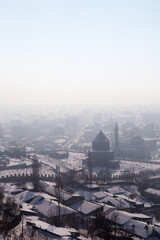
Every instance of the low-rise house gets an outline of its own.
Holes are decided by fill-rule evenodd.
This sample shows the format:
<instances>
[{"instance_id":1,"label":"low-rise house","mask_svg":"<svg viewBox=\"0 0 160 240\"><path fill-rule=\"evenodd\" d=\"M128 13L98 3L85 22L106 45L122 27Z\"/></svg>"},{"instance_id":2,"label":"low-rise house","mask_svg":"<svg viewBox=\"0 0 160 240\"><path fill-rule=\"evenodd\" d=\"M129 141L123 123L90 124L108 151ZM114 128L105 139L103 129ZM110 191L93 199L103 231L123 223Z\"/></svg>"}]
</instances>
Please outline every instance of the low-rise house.
<instances>
[{"instance_id":1,"label":"low-rise house","mask_svg":"<svg viewBox=\"0 0 160 240\"><path fill-rule=\"evenodd\" d=\"M37 213L33 207L32 205L26 203L22 203L20 206L20 211L22 214L28 216L26 215L32 216L36 216L37 214Z\"/></svg>"},{"instance_id":2,"label":"low-rise house","mask_svg":"<svg viewBox=\"0 0 160 240\"><path fill-rule=\"evenodd\" d=\"M60 189L59 189L55 186L51 186L46 183L45 182L44 190L47 194L48 193L53 196L59 199L60 202L65 205L69 206L69 205L77 202L84 199L84 197L77 194L71 194Z\"/></svg>"},{"instance_id":3,"label":"low-rise house","mask_svg":"<svg viewBox=\"0 0 160 240\"><path fill-rule=\"evenodd\" d=\"M159 204L160 200L160 190L155 189L151 188L147 188L147 189L143 191L143 194L149 198L151 200Z\"/></svg>"},{"instance_id":4,"label":"low-rise house","mask_svg":"<svg viewBox=\"0 0 160 240\"><path fill-rule=\"evenodd\" d=\"M106 192L100 191L96 192L93 192L93 196L95 197L96 201L100 200L106 197L107 196Z\"/></svg>"},{"instance_id":5,"label":"low-rise house","mask_svg":"<svg viewBox=\"0 0 160 240\"><path fill-rule=\"evenodd\" d=\"M136 213L131 213L123 211L115 210L114 210L110 212L106 212L105 217L108 220L116 224L121 226L125 223L132 219L135 220L145 222L148 224L152 224L152 217L142 214Z\"/></svg>"},{"instance_id":6,"label":"low-rise house","mask_svg":"<svg viewBox=\"0 0 160 240\"><path fill-rule=\"evenodd\" d=\"M143 222L131 219L131 220L128 221L123 224L123 226L121 226L121 229L134 235L135 236L139 237L143 239L150 239L148 238L152 237L153 233L154 225L147 224L146 222Z\"/></svg>"},{"instance_id":7,"label":"low-rise house","mask_svg":"<svg viewBox=\"0 0 160 240\"><path fill-rule=\"evenodd\" d=\"M16 197L20 202L24 202L29 203L33 198L34 200L34 198L36 195L36 193L28 190L24 191L23 192L16 195Z\"/></svg>"},{"instance_id":8,"label":"low-rise house","mask_svg":"<svg viewBox=\"0 0 160 240\"><path fill-rule=\"evenodd\" d=\"M125 200L118 197L112 197L108 196L103 199L99 200L99 202L111 205L119 209L132 210L130 209L135 208Z\"/></svg>"},{"instance_id":9,"label":"low-rise house","mask_svg":"<svg viewBox=\"0 0 160 240\"><path fill-rule=\"evenodd\" d=\"M132 193L128 191L123 188L118 186L114 186L114 187L107 188L106 191L113 194L114 195L122 194L127 196L131 196L132 194Z\"/></svg>"},{"instance_id":10,"label":"low-rise house","mask_svg":"<svg viewBox=\"0 0 160 240\"><path fill-rule=\"evenodd\" d=\"M39 196L39 198L43 198L51 200L55 200L55 201L58 199L48 194L40 192L41 193L37 192L33 192L28 190L25 191L24 191L16 195L16 197L20 202L24 202L29 203L36 197Z\"/></svg>"},{"instance_id":11,"label":"low-rise house","mask_svg":"<svg viewBox=\"0 0 160 240\"><path fill-rule=\"evenodd\" d=\"M40 219L34 220L36 219L28 218L30 219L26 219L27 226L32 226L33 229L37 231L40 235L44 236L50 239L74 239L74 238L78 239L79 233L75 229L71 228L67 228L57 227L49 224L43 221L38 220Z\"/></svg>"},{"instance_id":12,"label":"low-rise house","mask_svg":"<svg viewBox=\"0 0 160 240\"><path fill-rule=\"evenodd\" d=\"M114 210L110 212L107 212L105 215L105 219L106 219L112 222L113 223L121 226L122 225L128 221L131 220L131 216L130 213L123 211Z\"/></svg>"},{"instance_id":13,"label":"low-rise house","mask_svg":"<svg viewBox=\"0 0 160 240\"><path fill-rule=\"evenodd\" d=\"M85 200L90 201L98 201L102 199L108 195L108 193L101 191L95 191L97 192L93 191L94 192L90 191L84 190L78 190L80 191L76 191L76 195L77 194L84 197Z\"/></svg>"},{"instance_id":14,"label":"low-rise house","mask_svg":"<svg viewBox=\"0 0 160 240\"><path fill-rule=\"evenodd\" d=\"M59 216L68 216L75 215L75 210L70 208L69 207L57 202L58 201L51 200L47 200L39 196L37 196L29 203L34 206L37 211L42 215L49 218L55 218Z\"/></svg>"},{"instance_id":15,"label":"low-rise house","mask_svg":"<svg viewBox=\"0 0 160 240\"><path fill-rule=\"evenodd\" d=\"M137 208L143 208L144 207L144 203L141 202L130 198L131 197L126 196L122 194L118 194L120 195L115 195L115 197L123 199L129 203L131 205L132 205Z\"/></svg>"},{"instance_id":16,"label":"low-rise house","mask_svg":"<svg viewBox=\"0 0 160 240\"><path fill-rule=\"evenodd\" d=\"M84 189L88 191L100 191L100 186L96 184L86 184L85 186L84 184Z\"/></svg>"},{"instance_id":17,"label":"low-rise house","mask_svg":"<svg viewBox=\"0 0 160 240\"><path fill-rule=\"evenodd\" d=\"M34 215L35 214L31 214L33 209L32 210L33 205L34 207L38 212L39 214L48 218L55 218L55 219L60 216L74 216L76 211L58 202L57 198L51 196L45 193L38 193L32 192L27 190L17 195L17 199L21 202L22 208L21 212L22 211L26 216L26 214L30 215ZM28 207L27 209L27 204L25 205L24 203L29 203L31 207L29 209L29 204Z\"/></svg>"},{"instance_id":18,"label":"low-rise house","mask_svg":"<svg viewBox=\"0 0 160 240\"><path fill-rule=\"evenodd\" d=\"M97 203L102 206L103 206L103 211L104 215L108 214L114 210L116 209L116 208L110 205L109 205L102 203Z\"/></svg>"},{"instance_id":19,"label":"low-rise house","mask_svg":"<svg viewBox=\"0 0 160 240\"><path fill-rule=\"evenodd\" d=\"M96 216L102 214L103 210L103 206L100 205L96 203L91 202L84 200L82 200L73 204L69 205L69 207L75 210L81 214L86 216L90 215L91 216Z\"/></svg>"},{"instance_id":20,"label":"low-rise house","mask_svg":"<svg viewBox=\"0 0 160 240\"><path fill-rule=\"evenodd\" d=\"M74 193L84 197L85 200L90 201L96 201L96 198L93 194L93 192L84 190L81 190L77 191Z\"/></svg>"}]
</instances>

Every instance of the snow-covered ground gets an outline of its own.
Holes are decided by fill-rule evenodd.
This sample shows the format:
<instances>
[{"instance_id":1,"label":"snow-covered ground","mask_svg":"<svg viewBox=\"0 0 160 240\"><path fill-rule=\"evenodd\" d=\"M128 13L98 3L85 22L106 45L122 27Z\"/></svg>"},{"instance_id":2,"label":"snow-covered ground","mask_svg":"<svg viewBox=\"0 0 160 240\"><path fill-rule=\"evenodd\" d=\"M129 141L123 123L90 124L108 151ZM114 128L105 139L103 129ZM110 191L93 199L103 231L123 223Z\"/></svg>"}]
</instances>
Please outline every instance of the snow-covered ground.
<instances>
[{"instance_id":1,"label":"snow-covered ground","mask_svg":"<svg viewBox=\"0 0 160 240\"><path fill-rule=\"evenodd\" d=\"M57 166L60 167L60 172L65 173L69 171L69 169L75 169L77 170L82 168L82 160L86 158L86 154L79 153L69 152L69 156L68 159L58 160L51 158L47 156L39 155L37 156L39 160L42 164L40 170L40 174L46 174L48 175L55 174ZM148 169L153 170L157 170L155 169L160 168L160 165L159 165L152 163L136 162L120 160L120 167L116 169L106 169L102 167L99 167L93 168L93 174L97 175L100 171L104 171L107 170L107 172L113 176L119 175L123 174L127 172L132 172L139 173L140 171L144 171ZM8 175L21 174L29 174L33 173L31 168L26 168L24 169L10 169L2 171L0 171L0 177ZM23 164L21 163L26 163L26 165L30 165L32 163L30 159L26 159L22 160L18 159L10 159L10 163L9 166L18 165Z\"/></svg>"},{"instance_id":2,"label":"snow-covered ground","mask_svg":"<svg viewBox=\"0 0 160 240\"><path fill-rule=\"evenodd\" d=\"M31 159L27 158L21 159L10 158L12 159L9 159L9 165L8 163L7 167L12 166L14 166L24 164L28 165L32 163Z\"/></svg>"},{"instance_id":3,"label":"snow-covered ground","mask_svg":"<svg viewBox=\"0 0 160 240\"><path fill-rule=\"evenodd\" d=\"M140 171L144 171L149 169L152 170L157 170L155 169L160 168L160 165L159 168L157 164L146 163L140 162L138 162L124 161L120 161L120 168L114 171L114 170L112 171L113 175L119 175L128 171L134 172L135 173L139 173Z\"/></svg>"},{"instance_id":4,"label":"snow-covered ground","mask_svg":"<svg viewBox=\"0 0 160 240\"><path fill-rule=\"evenodd\" d=\"M138 173L142 171L148 170L157 170L159 168L160 170L160 165L148 163L140 162L125 161L121 160L120 163L120 167L115 169L106 169L103 167L97 167L93 168L93 174L97 175L100 171L104 171L107 170L107 172L113 176L120 175L121 175L128 172L134 173Z\"/></svg>"},{"instance_id":5,"label":"snow-covered ground","mask_svg":"<svg viewBox=\"0 0 160 240\"><path fill-rule=\"evenodd\" d=\"M62 160L63 164L67 165L68 168L73 169L73 168L76 169L82 168L82 159L83 161L86 157L85 154L81 153L79 153L69 152L69 158L67 159Z\"/></svg>"}]
</instances>

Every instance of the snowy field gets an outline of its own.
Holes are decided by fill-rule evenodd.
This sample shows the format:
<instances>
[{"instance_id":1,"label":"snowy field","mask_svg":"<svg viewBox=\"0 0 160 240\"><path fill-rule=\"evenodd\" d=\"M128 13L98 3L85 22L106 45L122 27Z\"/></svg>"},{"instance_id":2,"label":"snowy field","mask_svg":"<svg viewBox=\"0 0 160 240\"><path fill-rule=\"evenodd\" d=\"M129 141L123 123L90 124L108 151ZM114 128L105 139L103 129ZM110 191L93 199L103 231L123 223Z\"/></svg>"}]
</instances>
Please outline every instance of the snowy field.
<instances>
[{"instance_id":1,"label":"snowy field","mask_svg":"<svg viewBox=\"0 0 160 240\"><path fill-rule=\"evenodd\" d=\"M139 162L124 161L120 161L120 168L116 170L115 169L115 173L113 170L113 175L120 174L122 174L128 171L135 172L135 173L139 173L140 171L144 171L149 169L152 170L157 170L155 169L160 168L160 166L159 166L156 164L145 163Z\"/></svg>"},{"instance_id":2,"label":"snowy field","mask_svg":"<svg viewBox=\"0 0 160 240\"><path fill-rule=\"evenodd\" d=\"M86 157L85 154L81 153L79 153L69 152L69 158L67 159L62 160L63 164L67 166L68 168L73 169L73 168L78 170L78 169L82 168L82 159L83 161Z\"/></svg>"},{"instance_id":3,"label":"snowy field","mask_svg":"<svg viewBox=\"0 0 160 240\"><path fill-rule=\"evenodd\" d=\"M48 175L55 174L57 166L60 167L60 171L63 173L67 173L69 170L70 169L75 169L77 170L81 168L82 166L82 160L85 159L85 154L79 153L74 153L70 152L69 154L69 158L68 159L58 160L41 155L37 155L38 159L41 164L39 171L40 174L46 174ZM29 176L32 172L32 168L22 168L20 169L12 169L4 170L0 171L0 177L8 175L21 174L19 175L25 174L29 174ZM18 159L10 159L10 163L6 166L16 166L26 163L26 165L31 165L32 163L31 159L26 159L22 160Z\"/></svg>"},{"instance_id":4,"label":"snowy field","mask_svg":"<svg viewBox=\"0 0 160 240\"><path fill-rule=\"evenodd\" d=\"M126 161L121 160L120 163L120 167L115 169L106 169L102 167L99 167L93 168L93 172L95 175L99 173L98 172L102 171L107 170L107 172L113 176L119 175L129 172L133 172L138 173L142 171L149 170L147 169L154 170L158 170L156 169L160 168L160 165L155 164L138 162Z\"/></svg>"}]
</instances>

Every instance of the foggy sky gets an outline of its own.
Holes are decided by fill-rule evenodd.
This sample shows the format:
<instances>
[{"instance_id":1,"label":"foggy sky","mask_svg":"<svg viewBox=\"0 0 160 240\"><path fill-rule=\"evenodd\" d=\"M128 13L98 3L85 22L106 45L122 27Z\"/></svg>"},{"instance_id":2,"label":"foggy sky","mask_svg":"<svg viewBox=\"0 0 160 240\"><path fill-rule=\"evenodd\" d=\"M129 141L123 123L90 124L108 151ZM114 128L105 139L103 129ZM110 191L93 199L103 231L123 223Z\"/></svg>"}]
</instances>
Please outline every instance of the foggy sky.
<instances>
[{"instance_id":1,"label":"foggy sky","mask_svg":"<svg viewBox=\"0 0 160 240\"><path fill-rule=\"evenodd\" d=\"M72 0L48 0L44 1L38 0L29 0L25 1L17 0L0 0L0 106L47 104L99 104L103 105L112 104L160 104L160 99L159 95L160 89L160 14L160 0L136 0L132 1L124 0L99 0L82 0L78 1Z\"/></svg>"}]
</instances>

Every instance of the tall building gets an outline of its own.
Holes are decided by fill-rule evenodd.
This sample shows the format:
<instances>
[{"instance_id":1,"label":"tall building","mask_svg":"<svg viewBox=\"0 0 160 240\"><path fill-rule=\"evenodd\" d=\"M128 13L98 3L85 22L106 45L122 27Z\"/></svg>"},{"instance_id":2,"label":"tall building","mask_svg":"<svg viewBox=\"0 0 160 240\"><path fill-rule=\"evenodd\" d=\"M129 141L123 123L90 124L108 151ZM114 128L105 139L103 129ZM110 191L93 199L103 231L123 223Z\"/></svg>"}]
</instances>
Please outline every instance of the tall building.
<instances>
[{"instance_id":1,"label":"tall building","mask_svg":"<svg viewBox=\"0 0 160 240\"><path fill-rule=\"evenodd\" d=\"M114 160L114 154L113 150L110 149L110 142L108 138L106 137L102 131L99 132L99 133L93 141L92 144L92 151L90 152L92 164L92 167L104 167L115 168L119 166L119 161Z\"/></svg>"}]
</instances>

